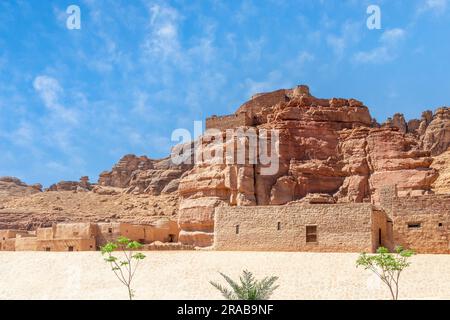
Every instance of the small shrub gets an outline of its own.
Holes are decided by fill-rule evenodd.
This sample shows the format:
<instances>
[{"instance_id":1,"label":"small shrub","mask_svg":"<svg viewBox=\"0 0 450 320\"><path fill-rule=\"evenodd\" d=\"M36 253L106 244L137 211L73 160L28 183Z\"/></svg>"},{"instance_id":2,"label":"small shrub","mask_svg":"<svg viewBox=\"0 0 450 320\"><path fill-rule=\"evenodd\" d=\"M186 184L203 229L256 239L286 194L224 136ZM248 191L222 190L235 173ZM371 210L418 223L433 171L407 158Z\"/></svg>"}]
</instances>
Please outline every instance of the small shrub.
<instances>
[{"instance_id":1,"label":"small shrub","mask_svg":"<svg viewBox=\"0 0 450 320\"><path fill-rule=\"evenodd\" d=\"M240 283L235 282L231 278L224 274L220 273L230 287L230 289L226 288L219 284L214 282L210 281L210 284L217 288L227 300L268 300L272 294L279 286L274 284L279 278L275 276L265 278L261 280L256 280L251 272L244 270L242 276L240 276Z\"/></svg>"},{"instance_id":2,"label":"small shrub","mask_svg":"<svg viewBox=\"0 0 450 320\"><path fill-rule=\"evenodd\" d=\"M377 253L373 255L369 255L365 253L362 253L357 260L356 264L363 267L367 270L370 270L376 274L389 289L393 300L398 300L399 290L399 283L401 272L411 264L408 260L415 253L411 250L406 250L399 246L395 248L395 253L390 253L388 249L383 247L378 248Z\"/></svg>"},{"instance_id":3,"label":"small shrub","mask_svg":"<svg viewBox=\"0 0 450 320\"><path fill-rule=\"evenodd\" d=\"M135 251L143 247L139 242L133 241L125 237L119 237L115 242L108 242L105 246L101 247L101 251L102 255L106 255L105 261L111 265L112 270L118 279L128 290L129 299L132 300L134 296L134 291L132 288L132 284L134 276L140 261L147 257L143 254ZM123 256L123 260L113 255L116 252L122 252Z\"/></svg>"}]
</instances>

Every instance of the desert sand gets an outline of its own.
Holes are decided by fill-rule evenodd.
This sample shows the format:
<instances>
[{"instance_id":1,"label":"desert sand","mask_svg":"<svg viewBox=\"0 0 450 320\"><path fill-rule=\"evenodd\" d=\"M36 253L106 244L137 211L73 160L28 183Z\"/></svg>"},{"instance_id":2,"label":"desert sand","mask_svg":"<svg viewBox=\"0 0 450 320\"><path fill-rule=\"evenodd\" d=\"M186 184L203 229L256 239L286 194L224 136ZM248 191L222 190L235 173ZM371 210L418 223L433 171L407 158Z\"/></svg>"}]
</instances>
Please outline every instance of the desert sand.
<instances>
[{"instance_id":1,"label":"desert sand","mask_svg":"<svg viewBox=\"0 0 450 320\"><path fill-rule=\"evenodd\" d=\"M224 282L218 273L218 270L236 278L245 267L257 276L278 275L280 288L273 295L272 299L389 299L388 291L380 281L371 273L355 266L356 254L292 253L270 252L226 252L204 251L162 252L144 252L148 256L140 266L135 278L136 299L222 299L221 295L207 282L211 280ZM0 252L0 299L127 299L126 289L117 280L99 252L76 252L72 253L46 252ZM402 276L400 292L400 299L450 299L450 255L417 255L412 258L412 265Z\"/></svg>"}]
</instances>

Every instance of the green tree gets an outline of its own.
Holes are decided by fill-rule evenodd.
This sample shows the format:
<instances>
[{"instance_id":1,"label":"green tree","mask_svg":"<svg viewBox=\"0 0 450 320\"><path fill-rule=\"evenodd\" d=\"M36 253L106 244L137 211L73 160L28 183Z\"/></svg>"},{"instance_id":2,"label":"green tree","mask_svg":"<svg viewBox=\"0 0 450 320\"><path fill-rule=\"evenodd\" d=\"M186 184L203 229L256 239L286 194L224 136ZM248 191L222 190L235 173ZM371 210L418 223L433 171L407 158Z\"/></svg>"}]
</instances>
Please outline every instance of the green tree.
<instances>
[{"instance_id":1,"label":"green tree","mask_svg":"<svg viewBox=\"0 0 450 320\"><path fill-rule=\"evenodd\" d=\"M415 253L411 250L407 250L400 246L395 248L395 253L390 253L387 248L383 247L378 248L377 253L373 255L369 255L365 253L362 253L357 260L356 264L365 268L365 270L370 270L376 274L389 289L393 300L398 300L399 290L399 282L402 271L410 265L409 258Z\"/></svg>"},{"instance_id":2,"label":"green tree","mask_svg":"<svg viewBox=\"0 0 450 320\"><path fill-rule=\"evenodd\" d=\"M275 276L270 277L266 277L261 280L256 280L251 272L244 270L242 276L240 276L240 283L235 282L231 278L224 274L220 273L221 275L226 281L231 288L231 290L217 283L210 281L210 284L217 288L227 300L268 300L272 294L279 286L274 284L279 278Z\"/></svg>"},{"instance_id":3,"label":"green tree","mask_svg":"<svg viewBox=\"0 0 450 320\"><path fill-rule=\"evenodd\" d=\"M101 254L107 256L104 260L110 264L113 272L121 283L127 287L129 298L131 301L134 296L134 291L132 288L132 284L134 276L140 261L147 257L143 254L135 251L143 247L138 241L133 241L125 237L119 237L115 242L108 242L105 246L101 247ZM120 259L113 254L120 251L123 255L123 259Z\"/></svg>"}]
</instances>

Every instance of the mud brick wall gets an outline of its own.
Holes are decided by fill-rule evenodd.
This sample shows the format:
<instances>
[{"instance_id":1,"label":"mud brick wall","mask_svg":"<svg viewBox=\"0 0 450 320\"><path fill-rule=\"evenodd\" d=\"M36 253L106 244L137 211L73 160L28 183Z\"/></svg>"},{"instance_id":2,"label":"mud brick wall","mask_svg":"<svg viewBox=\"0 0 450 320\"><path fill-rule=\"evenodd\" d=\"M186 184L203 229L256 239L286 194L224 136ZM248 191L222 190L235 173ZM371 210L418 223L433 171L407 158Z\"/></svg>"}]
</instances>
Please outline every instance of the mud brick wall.
<instances>
[{"instance_id":1,"label":"mud brick wall","mask_svg":"<svg viewBox=\"0 0 450 320\"><path fill-rule=\"evenodd\" d=\"M228 129L234 129L243 126L252 126L253 124L252 118L247 115L247 114L242 112L242 113L235 114L223 116L214 116L206 119L206 129L217 129L222 131Z\"/></svg>"},{"instance_id":2,"label":"mud brick wall","mask_svg":"<svg viewBox=\"0 0 450 320\"><path fill-rule=\"evenodd\" d=\"M393 233L394 243L414 250L418 253L450 253L450 195L433 195L427 196L398 198L393 201L392 213L393 225Z\"/></svg>"},{"instance_id":3,"label":"mud brick wall","mask_svg":"<svg viewBox=\"0 0 450 320\"><path fill-rule=\"evenodd\" d=\"M214 249L219 250L267 251L300 251L323 252L373 252L378 246L378 236L380 228L382 236L386 234L386 216L380 210L375 217L373 208L371 204L354 204L318 205L246 207L225 207L217 208L215 214ZM316 241L308 242L308 227L311 234L311 226L316 228Z\"/></svg>"}]
</instances>

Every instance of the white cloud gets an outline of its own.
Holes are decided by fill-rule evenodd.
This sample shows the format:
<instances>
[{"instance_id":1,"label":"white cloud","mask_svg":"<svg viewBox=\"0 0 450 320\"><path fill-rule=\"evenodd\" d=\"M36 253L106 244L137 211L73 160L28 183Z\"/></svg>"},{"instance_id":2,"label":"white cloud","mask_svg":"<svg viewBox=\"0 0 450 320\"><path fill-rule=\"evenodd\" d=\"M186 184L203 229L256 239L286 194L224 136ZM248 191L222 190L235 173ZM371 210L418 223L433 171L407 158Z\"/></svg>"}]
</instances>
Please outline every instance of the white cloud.
<instances>
[{"instance_id":1,"label":"white cloud","mask_svg":"<svg viewBox=\"0 0 450 320\"><path fill-rule=\"evenodd\" d=\"M387 48L382 46L383 47L378 47L370 51L360 52L356 53L354 56L354 61L358 63L381 63L390 61L394 58L393 57L389 52Z\"/></svg>"},{"instance_id":2,"label":"white cloud","mask_svg":"<svg viewBox=\"0 0 450 320\"><path fill-rule=\"evenodd\" d=\"M397 56L398 47L406 35L406 30L399 28L395 28L387 30L381 35L379 40L380 46L368 51L361 51L357 53L353 56L353 61L357 63L372 63L376 64L389 62L395 60Z\"/></svg>"},{"instance_id":3,"label":"white cloud","mask_svg":"<svg viewBox=\"0 0 450 320\"><path fill-rule=\"evenodd\" d=\"M425 0L419 7L417 11L418 15L419 14L427 12L432 12L436 14L442 14L446 11L448 4L448 0Z\"/></svg>"},{"instance_id":4,"label":"white cloud","mask_svg":"<svg viewBox=\"0 0 450 320\"><path fill-rule=\"evenodd\" d=\"M37 76L34 81L33 84L34 89L38 92L47 107L52 108L56 108L58 105L58 97L63 91L59 83L56 79L46 76Z\"/></svg>"},{"instance_id":5,"label":"white cloud","mask_svg":"<svg viewBox=\"0 0 450 320\"><path fill-rule=\"evenodd\" d=\"M38 75L33 82L33 86L36 92L41 98L48 113L36 119L31 129L40 134L39 139L45 145L51 148L55 148L67 155L70 156L71 162L78 158L78 148L74 138L75 129L79 126L81 115L76 109L67 107L63 104L64 90L57 79L46 75ZM82 100L78 101L74 100L72 101L78 108L82 104L88 102ZM23 130L16 133L24 135L28 132ZM70 97L81 97L76 93Z\"/></svg>"},{"instance_id":6,"label":"white cloud","mask_svg":"<svg viewBox=\"0 0 450 320\"><path fill-rule=\"evenodd\" d=\"M35 78L33 84L34 89L39 95L43 101L46 108L58 119L71 124L75 124L78 122L78 118L77 113L73 110L64 107L60 102L60 97L64 91L57 80L51 77L44 75L40 75Z\"/></svg>"},{"instance_id":7,"label":"white cloud","mask_svg":"<svg viewBox=\"0 0 450 320\"><path fill-rule=\"evenodd\" d=\"M169 6L164 6L155 4L150 7L151 16L149 26L150 32L143 46L144 50L150 55L159 58L167 59L168 58L178 58L178 53L180 49L178 30L179 21L181 17L177 10Z\"/></svg>"},{"instance_id":8,"label":"white cloud","mask_svg":"<svg viewBox=\"0 0 450 320\"><path fill-rule=\"evenodd\" d=\"M381 42L388 45L392 45L396 43L400 40L404 38L406 34L405 30L400 28L396 28L387 30L380 36L380 42Z\"/></svg>"}]
</instances>

